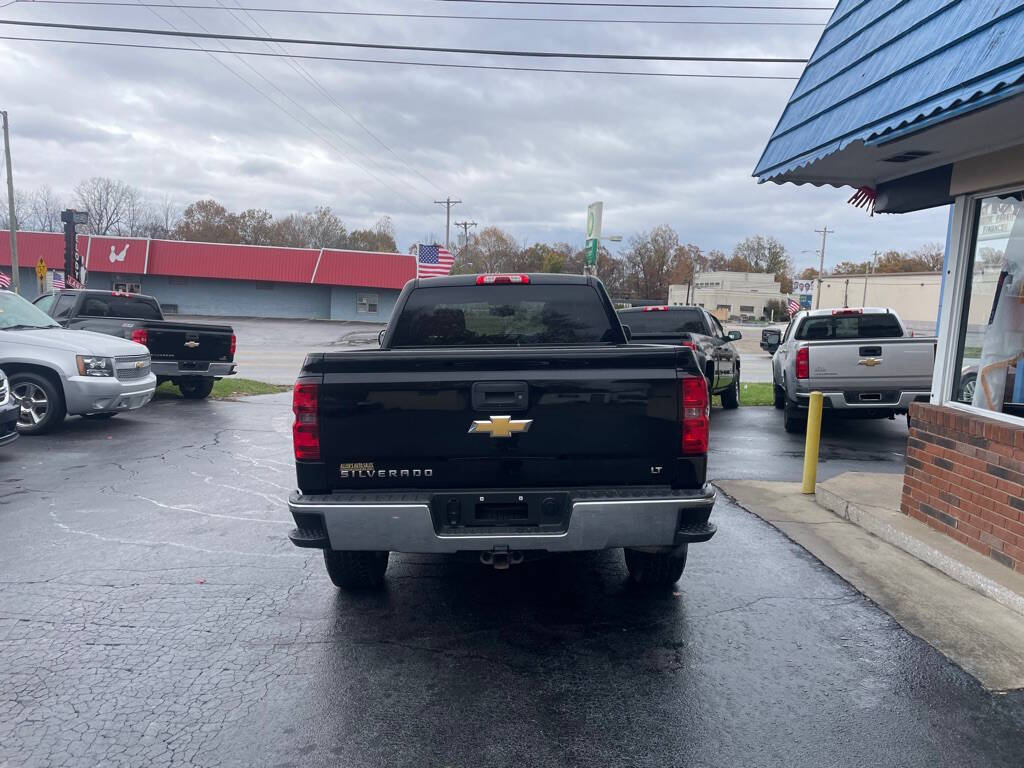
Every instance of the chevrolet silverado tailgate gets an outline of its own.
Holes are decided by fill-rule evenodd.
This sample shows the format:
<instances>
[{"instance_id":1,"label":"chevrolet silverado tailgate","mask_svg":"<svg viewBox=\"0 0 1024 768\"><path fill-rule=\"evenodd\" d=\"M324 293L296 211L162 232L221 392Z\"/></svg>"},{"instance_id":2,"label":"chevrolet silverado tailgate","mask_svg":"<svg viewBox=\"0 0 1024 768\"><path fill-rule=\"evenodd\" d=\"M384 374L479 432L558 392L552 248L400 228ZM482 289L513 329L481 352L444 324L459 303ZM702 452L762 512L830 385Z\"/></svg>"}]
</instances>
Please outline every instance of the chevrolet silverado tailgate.
<instances>
[{"instance_id":1,"label":"chevrolet silverado tailgate","mask_svg":"<svg viewBox=\"0 0 1024 768\"><path fill-rule=\"evenodd\" d=\"M194 361L220 361L229 362L233 359L232 350L232 329L228 326L203 325L166 321L160 322L148 321L143 324L147 333L147 345L154 361L165 360Z\"/></svg>"},{"instance_id":2,"label":"chevrolet silverado tailgate","mask_svg":"<svg viewBox=\"0 0 1024 768\"><path fill-rule=\"evenodd\" d=\"M699 374L691 350L660 346L625 346L437 349L429 351L372 351L315 355L307 359L303 377L319 377L320 442L327 489L419 488L586 487L596 485L693 485L694 462L680 462L680 377Z\"/></svg>"}]
</instances>

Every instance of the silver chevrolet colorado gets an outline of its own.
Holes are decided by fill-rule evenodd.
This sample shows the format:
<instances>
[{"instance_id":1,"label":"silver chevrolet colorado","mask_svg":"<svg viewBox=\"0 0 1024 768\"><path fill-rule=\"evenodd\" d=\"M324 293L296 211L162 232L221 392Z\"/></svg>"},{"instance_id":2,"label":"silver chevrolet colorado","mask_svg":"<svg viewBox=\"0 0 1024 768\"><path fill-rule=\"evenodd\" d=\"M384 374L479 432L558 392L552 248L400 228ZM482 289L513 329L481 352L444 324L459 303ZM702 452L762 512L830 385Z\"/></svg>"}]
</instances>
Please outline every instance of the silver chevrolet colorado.
<instances>
[{"instance_id":1,"label":"silver chevrolet colorado","mask_svg":"<svg viewBox=\"0 0 1024 768\"><path fill-rule=\"evenodd\" d=\"M94 418L108 418L119 412L140 408L150 401L156 388L156 378L151 369L151 359L146 347L130 341L87 331L63 329L47 315L16 294L0 290L0 367L6 372L12 398L19 406L17 429L21 434L42 434L59 425L68 414Z\"/></svg>"},{"instance_id":2,"label":"silver chevrolet colorado","mask_svg":"<svg viewBox=\"0 0 1024 768\"><path fill-rule=\"evenodd\" d=\"M825 413L833 416L887 418L908 412L911 402L929 400L936 345L936 338L913 337L893 310L885 308L844 308L803 311L794 316L773 359L774 405L785 412L784 426L787 432L802 432L805 428L809 396L812 391L823 392Z\"/></svg>"}]
</instances>

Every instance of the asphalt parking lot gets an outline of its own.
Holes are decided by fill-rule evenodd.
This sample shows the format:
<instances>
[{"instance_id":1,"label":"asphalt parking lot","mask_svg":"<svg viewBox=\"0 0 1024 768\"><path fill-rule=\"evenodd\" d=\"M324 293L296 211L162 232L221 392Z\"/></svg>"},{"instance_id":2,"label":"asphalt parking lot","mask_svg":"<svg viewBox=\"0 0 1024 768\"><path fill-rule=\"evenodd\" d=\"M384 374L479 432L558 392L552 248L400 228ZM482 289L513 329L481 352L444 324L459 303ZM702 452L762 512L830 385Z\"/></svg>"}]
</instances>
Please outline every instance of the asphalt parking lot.
<instances>
[{"instance_id":1,"label":"asphalt parking lot","mask_svg":"<svg viewBox=\"0 0 1024 768\"><path fill-rule=\"evenodd\" d=\"M294 549L287 541L286 494L293 484L288 393L233 401L157 401L142 411L104 423L73 419L55 436L19 440L0 460L0 766L302 766L371 765L522 766L1019 766L1024 743L1024 694L993 695L775 530L722 497L713 513L721 531L711 543L693 546L686 573L674 593L655 598L628 590L620 552L559 558L500 572L431 556L396 556L382 594L341 594L328 582L318 553ZM773 408L713 413L711 476L793 479L799 476L799 439L785 434ZM853 468L900 472L904 421L825 427L822 474Z\"/></svg>"}]
</instances>

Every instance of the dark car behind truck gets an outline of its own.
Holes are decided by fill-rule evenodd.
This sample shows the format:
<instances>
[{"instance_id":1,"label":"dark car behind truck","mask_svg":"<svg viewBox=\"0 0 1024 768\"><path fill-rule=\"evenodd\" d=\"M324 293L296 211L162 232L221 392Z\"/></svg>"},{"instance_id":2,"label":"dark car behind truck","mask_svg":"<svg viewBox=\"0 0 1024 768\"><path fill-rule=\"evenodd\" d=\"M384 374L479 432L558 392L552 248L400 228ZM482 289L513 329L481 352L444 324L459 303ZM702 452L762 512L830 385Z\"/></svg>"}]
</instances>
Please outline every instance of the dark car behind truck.
<instances>
[{"instance_id":1,"label":"dark car behind truck","mask_svg":"<svg viewBox=\"0 0 1024 768\"><path fill-rule=\"evenodd\" d=\"M183 397L191 399L205 398L211 393L215 380L235 373L234 359L236 339L231 326L184 323L165 320L160 304L154 297L140 294L94 290L69 290L46 293L35 300L34 304L67 328L92 331L125 338L142 344L149 349L152 360L152 370L159 382L169 381L179 388Z\"/></svg>"},{"instance_id":2,"label":"dark car behind truck","mask_svg":"<svg viewBox=\"0 0 1024 768\"><path fill-rule=\"evenodd\" d=\"M689 543L710 540L716 528L708 521L716 495L705 482L709 405L705 380L690 348L629 344L601 283L593 278L562 275L490 275L412 280L403 290L379 350L310 354L294 391L294 445L299 489L288 501L297 527L289 536L297 546L323 548L328 572L337 586L375 585L382 582L390 552L469 554L486 564L507 568L536 553L625 548L628 570L636 583L673 584L682 574Z\"/></svg>"},{"instance_id":3,"label":"dark car behind truck","mask_svg":"<svg viewBox=\"0 0 1024 768\"><path fill-rule=\"evenodd\" d=\"M707 380L712 395L720 395L723 408L732 409L739 407L740 381L740 356L732 343L742 337L739 331L726 332L719 321L703 308L691 306L648 306L619 310L619 320L629 328L632 341L636 343L681 345L693 350L698 364Z\"/></svg>"}]
</instances>

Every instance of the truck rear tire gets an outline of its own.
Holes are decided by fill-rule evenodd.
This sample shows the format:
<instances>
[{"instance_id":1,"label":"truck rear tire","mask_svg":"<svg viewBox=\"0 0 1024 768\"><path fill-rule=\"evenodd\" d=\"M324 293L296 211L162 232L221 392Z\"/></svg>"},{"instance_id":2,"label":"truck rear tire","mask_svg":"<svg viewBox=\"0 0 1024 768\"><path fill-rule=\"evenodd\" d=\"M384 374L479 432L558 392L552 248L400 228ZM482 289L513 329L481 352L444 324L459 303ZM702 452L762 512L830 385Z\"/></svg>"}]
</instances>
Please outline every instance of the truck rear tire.
<instances>
[{"instance_id":1,"label":"truck rear tire","mask_svg":"<svg viewBox=\"0 0 1024 768\"><path fill-rule=\"evenodd\" d=\"M324 559L329 577L335 586L345 589L368 589L380 587L383 583L390 553L386 551L341 551L324 549Z\"/></svg>"},{"instance_id":2,"label":"truck rear tire","mask_svg":"<svg viewBox=\"0 0 1024 768\"><path fill-rule=\"evenodd\" d=\"M212 391L214 384L214 378L205 378L187 379L180 380L178 384L179 389L183 398L188 399L203 399L209 396Z\"/></svg>"},{"instance_id":3,"label":"truck rear tire","mask_svg":"<svg viewBox=\"0 0 1024 768\"><path fill-rule=\"evenodd\" d=\"M793 434L802 434L806 432L806 414L800 411L799 406L793 401L786 399L784 406L784 427L786 432Z\"/></svg>"},{"instance_id":4,"label":"truck rear tire","mask_svg":"<svg viewBox=\"0 0 1024 768\"><path fill-rule=\"evenodd\" d=\"M723 409L730 410L738 408L740 404L739 391L740 382L738 371L732 382L728 388L721 393L721 401Z\"/></svg>"},{"instance_id":5,"label":"truck rear tire","mask_svg":"<svg viewBox=\"0 0 1024 768\"><path fill-rule=\"evenodd\" d=\"M679 550L669 553L652 553L629 549L624 550L625 560L631 583L636 585L654 589L667 588L678 582L682 575L685 567L687 555L687 545L682 545L680 557Z\"/></svg>"},{"instance_id":6,"label":"truck rear tire","mask_svg":"<svg viewBox=\"0 0 1024 768\"><path fill-rule=\"evenodd\" d=\"M784 409L786 400L785 390L781 387L777 385L773 385L774 393L774 407L780 410Z\"/></svg>"}]
</instances>

